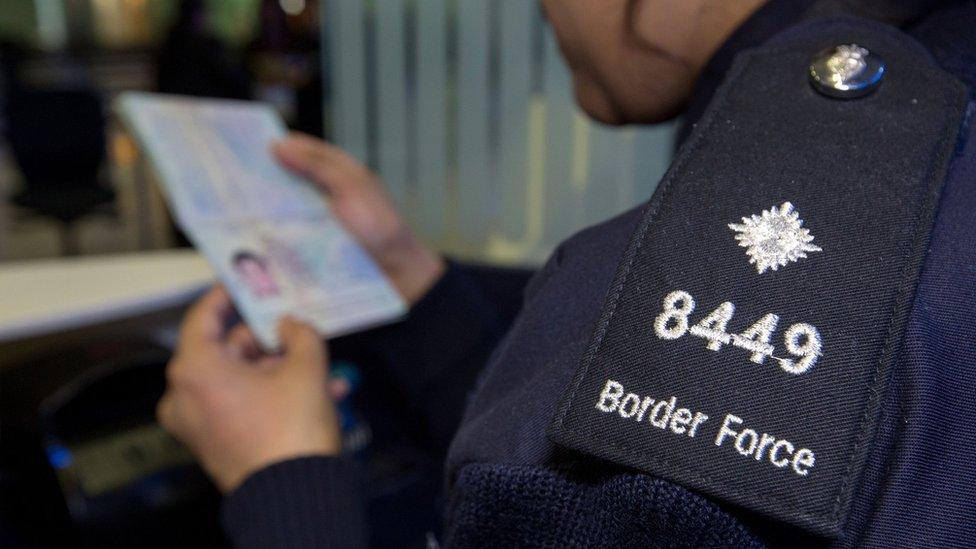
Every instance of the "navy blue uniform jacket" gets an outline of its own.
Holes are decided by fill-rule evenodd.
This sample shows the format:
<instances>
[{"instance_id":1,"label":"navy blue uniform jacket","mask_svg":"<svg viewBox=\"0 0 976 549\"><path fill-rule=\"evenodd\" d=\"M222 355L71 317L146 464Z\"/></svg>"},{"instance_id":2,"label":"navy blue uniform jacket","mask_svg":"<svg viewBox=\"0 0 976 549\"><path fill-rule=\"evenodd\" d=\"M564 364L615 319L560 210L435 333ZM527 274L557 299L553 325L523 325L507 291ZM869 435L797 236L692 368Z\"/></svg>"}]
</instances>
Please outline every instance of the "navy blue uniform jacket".
<instances>
[{"instance_id":1,"label":"navy blue uniform jacket","mask_svg":"<svg viewBox=\"0 0 976 549\"><path fill-rule=\"evenodd\" d=\"M953 4L921 16L883 13L871 20L849 17L840 3L773 1L760 10L730 38L706 68L687 113L680 140L695 132L694 124L713 107L712 96L724 86L746 86L765 77L761 62L730 81L727 76L736 56L749 47L803 48L818 37L836 35L838 27L855 40L892 40L914 60L900 70L924 66L945 72L967 89L970 113L960 121L952 160L943 177L941 196L889 382L881 397L878 424L843 525L835 536L818 535L670 481L558 446L546 432L591 338L619 262L644 210L644 205L580 233L563 243L525 288L523 310L509 327L487 290L454 266L402 323L370 335L397 366L392 373L427 414L430 432L447 447L445 531L437 536L445 546L773 546L787 543L848 546L961 546L976 543L976 249L976 136L972 122L972 90L976 88L976 3ZM341 458L311 457L276 464L254 474L225 501L223 521L231 538L239 547L353 547L366 545L358 466ZM768 105L771 130L789 134L792 104ZM802 149L790 161L821 167L826 159L806 158ZM883 143L894 159L914 143ZM745 177L728 164L723 177ZM940 137L919 134L918 141Z\"/></svg>"}]
</instances>

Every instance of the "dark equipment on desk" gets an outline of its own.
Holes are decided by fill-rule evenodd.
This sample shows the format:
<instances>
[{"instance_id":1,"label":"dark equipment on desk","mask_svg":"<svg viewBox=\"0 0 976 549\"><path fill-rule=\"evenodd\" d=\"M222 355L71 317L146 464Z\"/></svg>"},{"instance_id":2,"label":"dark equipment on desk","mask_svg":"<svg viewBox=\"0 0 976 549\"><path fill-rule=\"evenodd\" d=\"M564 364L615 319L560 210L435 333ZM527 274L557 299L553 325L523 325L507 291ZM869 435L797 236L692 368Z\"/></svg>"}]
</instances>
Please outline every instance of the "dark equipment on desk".
<instances>
[{"instance_id":1,"label":"dark equipment on desk","mask_svg":"<svg viewBox=\"0 0 976 549\"><path fill-rule=\"evenodd\" d=\"M225 545L218 520L219 495L193 461L189 453L159 427L154 418L155 405L165 386L164 373L168 352L146 344L103 343L58 353L57 357L4 373L4 391L13 398L4 399L4 453L2 467L4 508L0 512L0 524L17 527L13 547L19 539L32 548L41 540L57 546L114 547L171 547L188 543L202 543L211 548ZM20 412L10 410L14 398L19 400ZM34 431L10 432L33 424ZM3 532L0 545L11 543ZM19 459L5 454L20 453Z\"/></svg>"},{"instance_id":2,"label":"dark equipment on desk","mask_svg":"<svg viewBox=\"0 0 976 549\"><path fill-rule=\"evenodd\" d=\"M219 519L220 496L186 452L155 424L155 406L165 387L165 368L170 351L140 340L105 340L53 350L49 356L0 368L0 547L226 547ZM427 531L438 531L437 494L442 480L437 456L428 454L419 420L379 361L368 338L347 337L332 341L334 375L346 376L353 389L340 405L346 449L367 468L367 503L372 545L378 547L422 547ZM493 277L497 289L508 282Z\"/></svg>"}]
</instances>

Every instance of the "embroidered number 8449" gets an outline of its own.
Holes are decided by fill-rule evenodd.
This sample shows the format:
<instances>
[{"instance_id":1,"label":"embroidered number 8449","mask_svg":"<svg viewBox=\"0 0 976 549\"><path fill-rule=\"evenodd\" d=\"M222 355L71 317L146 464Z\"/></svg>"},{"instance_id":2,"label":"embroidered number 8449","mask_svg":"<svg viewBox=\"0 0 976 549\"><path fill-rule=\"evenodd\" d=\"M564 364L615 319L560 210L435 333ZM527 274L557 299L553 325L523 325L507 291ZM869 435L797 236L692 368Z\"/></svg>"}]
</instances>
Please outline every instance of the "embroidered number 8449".
<instances>
[{"instance_id":1,"label":"embroidered number 8449","mask_svg":"<svg viewBox=\"0 0 976 549\"><path fill-rule=\"evenodd\" d=\"M670 340L678 339L687 333L708 340L707 348L717 352L727 343L751 352L750 361L762 365L766 357L774 359L785 372L792 374L802 374L810 370L822 354L822 342L820 334L814 326L804 323L792 324L783 335L786 351L796 359L776 357L770 341L779 321L779 316L771 313L764 316L743 332L738 334L727 334L726 327L733 315L735 308L731 302L724 302L693 326L689 326L689 315L695 310L695 301L688 292L678 290L670 293L663 299L663 310L654 320L654 331L659 338Z\"/></svg>"}]
</instances>

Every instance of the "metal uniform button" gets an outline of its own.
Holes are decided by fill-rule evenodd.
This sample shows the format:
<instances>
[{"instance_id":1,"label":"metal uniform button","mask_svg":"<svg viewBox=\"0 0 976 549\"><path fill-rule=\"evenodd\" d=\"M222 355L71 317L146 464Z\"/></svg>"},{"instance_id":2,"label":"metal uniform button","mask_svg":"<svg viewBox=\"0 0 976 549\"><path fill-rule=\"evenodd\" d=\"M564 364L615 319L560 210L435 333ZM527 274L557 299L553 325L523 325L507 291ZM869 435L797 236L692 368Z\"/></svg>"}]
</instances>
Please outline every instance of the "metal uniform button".
<instances>
[{"instance_id":1,"label":"metal uniform button","mask_svg":"<svg viewBox=\"0 0 976 549\"><path fill-rule=\"evenodd\" d=\"M845 99L861 97L875 90L882 80L885 70L885 65L882 59L868 50L855 44L837 46L823 50L816 55L809 66L809 76L811 83L817 91L826 96Z\"/></svg>"}]
</instances>

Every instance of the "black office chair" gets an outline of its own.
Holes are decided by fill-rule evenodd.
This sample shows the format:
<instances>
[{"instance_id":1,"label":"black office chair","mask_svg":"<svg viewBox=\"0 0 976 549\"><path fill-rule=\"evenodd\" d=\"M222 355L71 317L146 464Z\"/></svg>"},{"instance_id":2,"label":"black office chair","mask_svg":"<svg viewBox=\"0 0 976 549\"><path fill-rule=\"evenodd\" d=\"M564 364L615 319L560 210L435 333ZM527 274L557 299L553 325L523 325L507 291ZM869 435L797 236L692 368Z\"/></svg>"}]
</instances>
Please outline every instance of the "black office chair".
<instances>
[{"instance_id":1,"label":"black office chair","mask_svg":"<svg viewBox=\"0 0 976 549\"><path fill-rule=\"evenodd\" d=\"M91 89L66 90L18 90L8 96L6 105L7 137L12 149L14 158L24 177L24 187L11 198L14 203L58 222L61 233L62 248L64 255L74 255L80 251L74 225L77 221L114 201L116 193L99 182L99 170L106 155L105 119L100 97Z\"/></svg>"}]
</instances>

